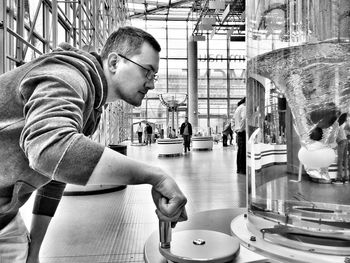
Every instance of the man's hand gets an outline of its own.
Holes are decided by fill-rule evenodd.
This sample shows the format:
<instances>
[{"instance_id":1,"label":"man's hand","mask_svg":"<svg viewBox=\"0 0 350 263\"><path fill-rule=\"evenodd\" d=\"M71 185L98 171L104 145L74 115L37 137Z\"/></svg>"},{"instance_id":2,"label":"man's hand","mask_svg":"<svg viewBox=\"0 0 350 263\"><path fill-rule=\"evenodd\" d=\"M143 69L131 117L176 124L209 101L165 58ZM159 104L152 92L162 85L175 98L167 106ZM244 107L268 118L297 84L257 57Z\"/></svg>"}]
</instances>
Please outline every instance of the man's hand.
<instances>
[{"instance_id":1,"label":"man's hand","mask_svg":"<svg viewBox=\"0 0 350 263\"><path fill-rule=\"evenodd\" d=\"M153 200L157 208L156 213L159 219L159 220L172 222L171 225L173 228L177 224L175 223L187 220L187 213L185 207L187 200L174 180L170 176L166 176L157 184L152 188L152 194Z\"/></svg>"}]
</instances>

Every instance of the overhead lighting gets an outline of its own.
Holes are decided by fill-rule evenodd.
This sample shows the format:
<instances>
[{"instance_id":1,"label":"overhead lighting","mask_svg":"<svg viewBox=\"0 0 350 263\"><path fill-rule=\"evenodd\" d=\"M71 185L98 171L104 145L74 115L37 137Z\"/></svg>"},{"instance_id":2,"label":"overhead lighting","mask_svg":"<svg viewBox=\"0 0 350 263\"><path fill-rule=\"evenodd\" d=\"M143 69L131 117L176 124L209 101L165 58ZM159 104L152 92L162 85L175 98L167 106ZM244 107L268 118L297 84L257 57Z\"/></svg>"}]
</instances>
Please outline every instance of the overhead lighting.
<instances>
[{"instance_id":1,"label":"overhead lighting","mask_svg":"<svg viewBox=\"0 0 350 263\"><path fill-rule=\"evenodd\" d=\"M200 23L199 26L199 30L205 30L209 31L213 29L213 26L210 24L206 24Z\"/></svg>"},{"instance_id":2,"label":"overhead lighting","mask_svg":"<svg viewBox=\"0 0 350 263\"><path fill-rule=\"evenodd\" d=\"M193 35L193 40L196 41L205 41L206 39L205 35Z\"/></svg>"},{"instance_id":3,"label":"overhead lighting","mask_svg":"<svg viewBox=\"0 0 350 263\"><path fill-rule=\"evenodd\" d=\"M220 10L225 9L225 1L223 0L209 0L209 9L213 9Z\"/></svg>"},{"instance_id":4,"label":"overhead lighting","mask_svg":"<svg viewBox=\"0 0 350 263\"><path fill-rule=\"evenodd\" d=\"M215 25L216 21L215 17L203 17L202 20L202 24L209 25Z\"/></svg>"},{"instance_id":5,"label":"overhead lighting","mask_svg":"<svg viewBox=\"0 0 350 263\"><path fill-rule=\"evenodd\" d=\"M211 30L213 29L213 25L215 25L216 21L217 20L213 17L203 17L200 25L199 26L200 29L203 30Z\"/></svg>"}]
</instances>

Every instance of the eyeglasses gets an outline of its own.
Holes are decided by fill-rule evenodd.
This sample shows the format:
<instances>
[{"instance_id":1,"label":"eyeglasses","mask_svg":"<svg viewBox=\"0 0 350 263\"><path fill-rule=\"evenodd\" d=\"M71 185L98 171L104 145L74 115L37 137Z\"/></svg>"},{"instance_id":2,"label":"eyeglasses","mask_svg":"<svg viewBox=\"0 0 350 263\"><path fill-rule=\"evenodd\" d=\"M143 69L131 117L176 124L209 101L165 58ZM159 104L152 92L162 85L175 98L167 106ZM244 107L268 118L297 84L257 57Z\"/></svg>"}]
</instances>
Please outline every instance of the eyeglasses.
<instances>
[{"instance_id":1,"label":"eyeglasses","mask_svg":"<svg viewBox=\"0 0 350 263\"><path fill-rule=\"evenodd\" d=\"M148 80L152 81L157 82L159 77L154 71L143 66L124 56L125 55L118 54L118 55L126 60L127 60L135 64L145 70L146 70L146 74L145 76Z\"/></svg>"}]
</instances>

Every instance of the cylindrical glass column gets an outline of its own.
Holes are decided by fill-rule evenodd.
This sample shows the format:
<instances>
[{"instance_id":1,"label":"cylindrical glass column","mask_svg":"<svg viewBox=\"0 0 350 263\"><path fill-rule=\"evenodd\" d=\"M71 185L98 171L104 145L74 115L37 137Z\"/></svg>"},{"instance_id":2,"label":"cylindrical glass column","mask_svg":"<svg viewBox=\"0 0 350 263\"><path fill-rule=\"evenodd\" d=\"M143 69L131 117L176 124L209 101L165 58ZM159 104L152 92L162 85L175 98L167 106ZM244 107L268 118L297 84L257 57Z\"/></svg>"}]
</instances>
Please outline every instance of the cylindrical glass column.
<instances>
[{"instance_id":1,"label":"cylindrical glass column","mask_svg":"<svg viewBox=\"0 0 350 263\"><path fill-rule=\"evenodd\" d=\"M336 255L350 255L350 194L349 173L346 132L350 107L350 0L266 0L246 0L246 22L248 59L247 70L247 80L248 170L248 226L252 231L257 228L266 241L313 253ZM341 184L333 184L338 178Z\"/></svg>"}]
</instances>

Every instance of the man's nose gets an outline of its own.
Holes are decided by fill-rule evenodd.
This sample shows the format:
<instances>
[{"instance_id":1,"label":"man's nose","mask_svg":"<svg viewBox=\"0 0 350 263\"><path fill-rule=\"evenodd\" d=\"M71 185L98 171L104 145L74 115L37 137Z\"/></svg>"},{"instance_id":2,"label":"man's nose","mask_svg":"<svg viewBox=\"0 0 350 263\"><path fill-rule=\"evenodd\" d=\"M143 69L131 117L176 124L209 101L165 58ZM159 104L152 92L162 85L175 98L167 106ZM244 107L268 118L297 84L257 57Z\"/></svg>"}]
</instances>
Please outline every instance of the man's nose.
<instances>
[{"instance_id":1,"label":"man's nose","mask_svg":"<svg viewBox=\"0 0 350 263\"><path fill-rule=\"evenodd\" d=\"M146 88L151 90L155 88L155 84L153 80L149 80L148 82L147 80L146 87Z\"/></svg>"}]
</instances>

